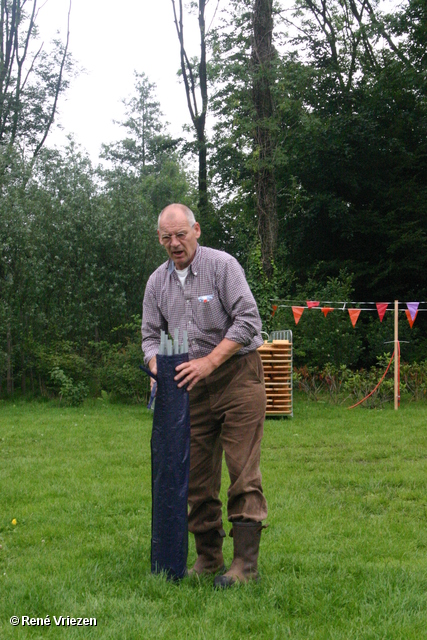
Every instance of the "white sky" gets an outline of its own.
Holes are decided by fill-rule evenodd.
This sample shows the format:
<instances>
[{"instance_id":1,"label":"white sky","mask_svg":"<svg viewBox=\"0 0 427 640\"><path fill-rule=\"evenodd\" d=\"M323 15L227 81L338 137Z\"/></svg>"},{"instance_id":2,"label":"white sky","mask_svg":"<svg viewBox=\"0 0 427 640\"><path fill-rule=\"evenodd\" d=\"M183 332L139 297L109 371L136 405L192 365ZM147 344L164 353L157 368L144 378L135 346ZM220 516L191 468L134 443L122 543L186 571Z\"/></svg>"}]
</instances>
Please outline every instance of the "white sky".
<instances>
[{"instance_id":1,"label":"white sky","mask_svg":"<svg viewBox=\"0 0 427 640\"><path fill-rule=\"evenodd\" d=\"M134 80L133 71L145 72L151 81L157 85L156 93L166 120L171 123L168 131L174 135L182 135L182 125L190 123L184 88L178 81L177 72L179 65L179 46L174 23L171 0L72 0L69 48L79 66L87 70L73 80L70 88L59 104L59 113L56 119L64 128L64 134L52 130L47 142L50 146L64 144L66 134L72 133L77 141L89 152L93 161L97 162L101 145L122 137L125 131L112 123L112 119L121 120L124 114L121 99L129 97L133 92ZM69 0L49 0L41 8L37 22L43 39L47 42L59 31L64 42L65 38ZM193 16L188 22L187 32L189 49L192 55L198 54L199 48L197 19Z\"/></svg>"}]
</instances>

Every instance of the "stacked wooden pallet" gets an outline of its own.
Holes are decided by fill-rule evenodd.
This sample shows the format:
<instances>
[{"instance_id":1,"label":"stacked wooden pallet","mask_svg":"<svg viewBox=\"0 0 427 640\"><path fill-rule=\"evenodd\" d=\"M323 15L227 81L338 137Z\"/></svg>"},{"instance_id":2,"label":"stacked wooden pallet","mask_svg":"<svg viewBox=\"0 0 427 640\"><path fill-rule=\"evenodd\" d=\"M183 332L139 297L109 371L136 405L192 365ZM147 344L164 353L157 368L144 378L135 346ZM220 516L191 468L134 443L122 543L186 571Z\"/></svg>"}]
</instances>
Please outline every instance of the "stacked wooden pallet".
<instances>
[{"instance_id":1,"label":"stacked wooden pallet","mask_svg":"<svg viewBox=\"0 0 427 640\"><path fill-rule=\"evenodd\" d=\"M288 340L274 340L270 342L266 341L258 350L260 354L263 364L267 397L267 406L266 415L292 415L292 342Z\"/></svg>"}]
</instances>

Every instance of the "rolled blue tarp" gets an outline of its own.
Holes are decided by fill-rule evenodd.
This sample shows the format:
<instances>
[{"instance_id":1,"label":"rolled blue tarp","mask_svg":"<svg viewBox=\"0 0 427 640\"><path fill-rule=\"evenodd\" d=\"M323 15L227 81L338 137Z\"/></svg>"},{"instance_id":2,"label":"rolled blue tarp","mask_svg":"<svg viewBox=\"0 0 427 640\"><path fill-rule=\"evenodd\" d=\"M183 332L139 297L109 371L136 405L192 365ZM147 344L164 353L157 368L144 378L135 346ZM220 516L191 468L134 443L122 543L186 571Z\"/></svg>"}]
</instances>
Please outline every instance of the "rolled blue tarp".
<instances>
[{"instance_id":1,"label":"rolled blue tarp","mask_svg":"<svg viewBox=\"0 0 427 640\"><path fill-rule=\"evenodd\" d=\"M178 388L177 383L174 379L176 366L189 360L188 353L172 355L157 355L157 389L154 412L151 443L152 481L152 526L151 549L151 573L165 573L169 579L181 579L186 575L187 569L188 539L188 490L190 463L190 424L189 393L183 388Z\"/></svg>"}]
</instances>

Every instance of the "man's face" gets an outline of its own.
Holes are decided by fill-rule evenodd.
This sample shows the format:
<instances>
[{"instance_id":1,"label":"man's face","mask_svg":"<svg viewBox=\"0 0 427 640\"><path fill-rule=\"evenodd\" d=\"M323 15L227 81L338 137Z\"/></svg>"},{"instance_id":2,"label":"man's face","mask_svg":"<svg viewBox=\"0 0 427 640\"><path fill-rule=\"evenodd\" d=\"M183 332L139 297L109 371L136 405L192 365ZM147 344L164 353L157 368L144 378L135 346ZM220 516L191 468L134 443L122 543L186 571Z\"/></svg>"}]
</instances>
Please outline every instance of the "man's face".
<instances>
[{"instance_id":1,"label":"man's face","mask_svg":"<svg viewBox=\"0 0 427 640\"><path fill-rule=\"evenodd\" d=\"M171 208L164 212L161 218L158 233L159 241L165 248L171 260L175 263L175 267L179 270L186 268L194 258L197 246L197 240L201 234L200 226L197 222L191 227L185 214L180 208Z\"/></svg>"}]
</instances>

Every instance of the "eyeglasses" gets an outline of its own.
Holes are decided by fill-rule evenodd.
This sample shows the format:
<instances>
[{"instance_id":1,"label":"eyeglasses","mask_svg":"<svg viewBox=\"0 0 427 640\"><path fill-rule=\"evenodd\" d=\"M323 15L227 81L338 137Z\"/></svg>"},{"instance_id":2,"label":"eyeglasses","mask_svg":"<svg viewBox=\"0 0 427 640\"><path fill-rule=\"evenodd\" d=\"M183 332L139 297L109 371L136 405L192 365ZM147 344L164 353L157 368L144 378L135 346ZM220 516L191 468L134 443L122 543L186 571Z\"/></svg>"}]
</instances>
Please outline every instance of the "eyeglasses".
<instances>
[{"instance_id":1,"label":"eyeglasses","mask_svg":"<svg viewBox=\"0 0 427 640\"><path fill-rule=\"evenodd\" d=\"M173 237L175 237L178 241L179 242L185 241L186 238L188 234L188 232L181 231L183 232L179 232L176 234L162 234L161 237L163 244L167 245L171 242ZM193 224L191 228L195 227L194 226Z\"/></svg>"}]
</instances>

